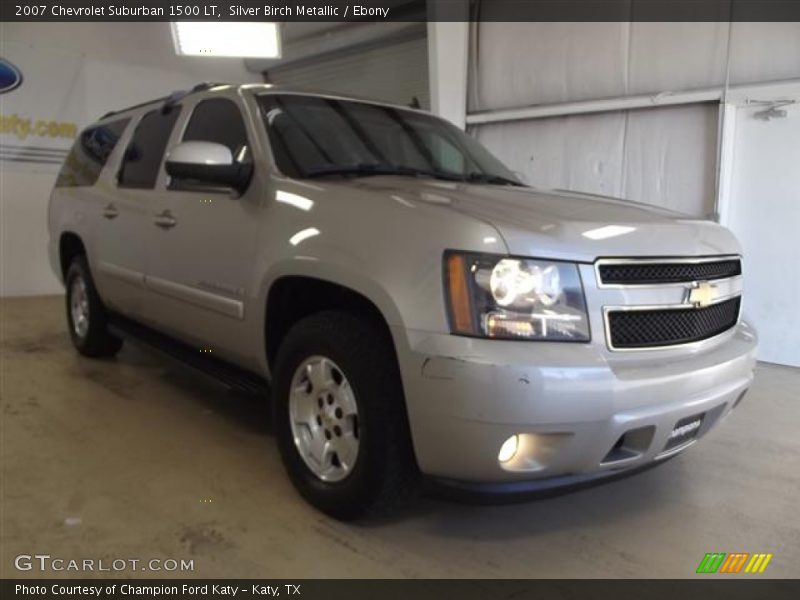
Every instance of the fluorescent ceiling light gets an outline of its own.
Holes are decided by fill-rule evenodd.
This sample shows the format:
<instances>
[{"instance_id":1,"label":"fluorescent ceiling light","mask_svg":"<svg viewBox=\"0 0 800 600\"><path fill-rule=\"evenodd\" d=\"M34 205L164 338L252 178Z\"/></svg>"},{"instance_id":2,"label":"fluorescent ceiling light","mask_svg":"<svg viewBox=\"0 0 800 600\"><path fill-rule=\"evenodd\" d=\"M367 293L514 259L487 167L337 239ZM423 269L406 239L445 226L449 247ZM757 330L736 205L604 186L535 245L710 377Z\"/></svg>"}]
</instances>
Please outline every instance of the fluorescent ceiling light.
<instances>
[{"instance_id":1,"label":"fluorescent ceiling light","mask_svg":"<svg viewBox=\"0 0 800 600\"><path fill-rule=\"evenodd\" d=\"M278 27L276 23L222 22L171 22L171 28L176 54L192 56L240 57L279 58L281 54Z\"/></svg>"}]
</instances>

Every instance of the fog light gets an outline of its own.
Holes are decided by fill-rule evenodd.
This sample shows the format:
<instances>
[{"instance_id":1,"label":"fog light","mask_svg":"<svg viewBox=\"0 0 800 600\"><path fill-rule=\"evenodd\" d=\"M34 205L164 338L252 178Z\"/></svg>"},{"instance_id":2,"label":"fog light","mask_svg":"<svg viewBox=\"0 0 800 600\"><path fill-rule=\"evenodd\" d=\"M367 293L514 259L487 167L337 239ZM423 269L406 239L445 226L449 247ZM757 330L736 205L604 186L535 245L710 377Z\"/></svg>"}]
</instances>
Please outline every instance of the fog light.
<instances>
[{"instance_id":1,"label":"fog light","mask_svg":"<svg viewBox=\"0 0 800 600\"><path fill-rule=\"evenodd\" d=\"M511 472L524 472L531 473L543 471L558 463L561 449L573 436L573 432L554 432L532 433L518 433L507 439L503 444L498 455L498 464L501 469Z\"/></svg>"},{"instance_id":2,"label":"fog light","mask_svg":"<svg viewBox=\"0 0 800 600\"><path fill-rule=\"evenodd\" d=\"M506 440L501 447L498 456L498 460L502 463L507 462L515 456L518 448L518 435L513 435Z\"/></svg>"}]
</instances>

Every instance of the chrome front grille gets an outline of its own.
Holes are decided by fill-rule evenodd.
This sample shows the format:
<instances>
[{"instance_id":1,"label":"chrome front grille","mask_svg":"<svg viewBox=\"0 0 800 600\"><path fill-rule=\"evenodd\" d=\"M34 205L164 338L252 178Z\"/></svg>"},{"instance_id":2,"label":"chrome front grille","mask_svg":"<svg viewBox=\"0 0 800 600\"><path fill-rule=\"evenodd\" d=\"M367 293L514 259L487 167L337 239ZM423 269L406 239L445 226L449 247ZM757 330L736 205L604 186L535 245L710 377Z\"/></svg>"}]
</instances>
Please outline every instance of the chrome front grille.
<instances>
[{"instance_id":1,"label":"chrome front grille","mask_svg":"<svg viewBox=\"0 0 800 600\"><path fill-rule=\"evenodd\" d=\"M718 257L646 259L600 259L594 264L598 287L601 291L606 343L611 351L662 349L704 341L720 335L736 326L740 317L742 281L740 256L720 256Z\"/></svg>"},{"instance_id":2,"label":"chrome front grille","mask_svg":"<svg viewBox=\"0 0 800 600\"><path fill-rule=\"evenodd\" d=\"M696 342L716 336L733 327L738 321L740 298L736 297L704 308L689 307L673 309L639 310L610 310L607 319L612 347L616 349L661 347Z\"/></svg>"},{"instance_id":3,"label":"chrome front grille","mask_svg":"<svg viewBox=\"0 0 800 600\"><path fill-rule=\"evenodd\" d=\"M673 283L716 280L733 277L741 275L741 261L737 258L723 260L713 259L691 262L615 262L607 261L597 267L601 284L608 285L635 285Z\"/></svg>"}]
</instances>

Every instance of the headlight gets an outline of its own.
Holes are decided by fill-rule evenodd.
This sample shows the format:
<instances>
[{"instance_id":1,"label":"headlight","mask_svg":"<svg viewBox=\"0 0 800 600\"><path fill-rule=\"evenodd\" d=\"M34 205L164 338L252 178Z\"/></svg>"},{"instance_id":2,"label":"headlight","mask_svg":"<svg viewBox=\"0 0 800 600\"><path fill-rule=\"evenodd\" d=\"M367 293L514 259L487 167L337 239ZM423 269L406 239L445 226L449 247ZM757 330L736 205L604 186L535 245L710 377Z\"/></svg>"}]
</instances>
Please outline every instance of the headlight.
<instances>
[{"instance_id":1,"label":"headlight","mask_svg":"<svg viewBox=\"0 0 800 600\"><path fill-rule=\"evenodd\" d=\"M577 265L569 262L517 258L471 253L448 251L445 255L444 263L448 314L452 333L496 338L587 342L591 338L582 285Z\"/></svg>"}]
</instances>

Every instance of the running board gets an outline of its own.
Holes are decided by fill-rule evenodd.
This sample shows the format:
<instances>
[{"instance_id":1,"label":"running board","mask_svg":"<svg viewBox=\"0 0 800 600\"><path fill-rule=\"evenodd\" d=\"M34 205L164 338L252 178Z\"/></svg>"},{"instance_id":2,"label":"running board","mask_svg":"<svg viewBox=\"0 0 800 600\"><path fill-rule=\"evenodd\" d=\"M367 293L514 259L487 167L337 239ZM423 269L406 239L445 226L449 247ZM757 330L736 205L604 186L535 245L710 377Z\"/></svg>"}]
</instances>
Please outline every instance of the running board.
<instances>
[{"instance_id":1,"label":"running board","mask_svg":"<svg viewBox=\"0 0 800 600\"><path fill-rule=\"evenodd\" d=\"M140 343L193 369L235 391L269 397L269 384L265 379L251 372L199 351L197 347L191 346L137 322L113 313L109 318L109 331L122 339Z\"/></svg>"}]
</instances>

